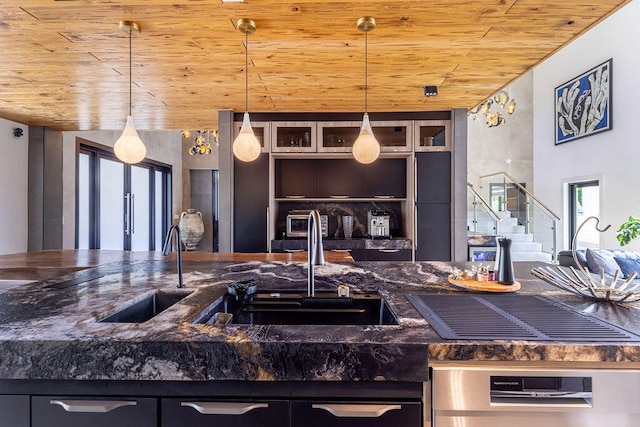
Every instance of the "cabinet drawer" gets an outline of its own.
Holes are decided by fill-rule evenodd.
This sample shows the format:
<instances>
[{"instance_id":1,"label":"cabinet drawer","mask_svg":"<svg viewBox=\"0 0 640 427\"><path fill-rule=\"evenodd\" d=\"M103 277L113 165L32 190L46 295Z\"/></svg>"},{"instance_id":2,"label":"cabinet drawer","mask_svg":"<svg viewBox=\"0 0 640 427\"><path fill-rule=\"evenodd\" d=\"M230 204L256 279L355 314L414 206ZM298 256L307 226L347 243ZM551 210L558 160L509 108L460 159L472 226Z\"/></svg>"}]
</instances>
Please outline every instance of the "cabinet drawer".
<instances>
[{"instance_id":1,"label":"cabinet drawer","mask_svg":"<svg viewBox=\"0 0 640 427\"><path fill-rule=\"evenodd\" d=\"M368 261L411 261L411 249L368 249L366 256Z\"/></svg>"},{"instance_id":2,"label":"cabinet drawer","mask_svg":"<svg viewBox=\"0 0 640 427\"><path fill-rule=\"evenodd\" d=\"M31 402L32 427L111 427L115 426L122 427L157 427L157 400L153 398L122 398L100 397L86 398L46 396L33 396Z\"/></svg>"},{"instance_id":3,"label":"cabinet drawer","mask_svg":"<svg viewBox=\"0 0 640 427\"><path fill-rule=\"evenodd\" d=\"M208 426L235 426L239 427L268 426L288 426L288 419L289 405L288 401L214 401L199 399L162 399L162 419L161 426L166 427L179 427L188 426L193 427Z\"/></svg>"},{"instance_id":4,"label":"cabinet drawer","mask_svg":"<svg viewBox=\"0 0 640 427\"><path fill-rule=\"evenodd\" d=\"M4 427L30 427L30 403L29 396L25 395L0 395L0 415L1 419L0 424Z\"/></svg>"},{"instance_id":5,"label":"cabinet drawer","mask_svg":"<svg viewBox=\"0 0 640 427\"><path fill-rule=\"evenodd\" d=\"M292 406L292 412L291 427L324 427L328 426L337 427L347 426L352 427L421 427L421 402L313 402L293 401Z\"/></svg>"}]
</instances>

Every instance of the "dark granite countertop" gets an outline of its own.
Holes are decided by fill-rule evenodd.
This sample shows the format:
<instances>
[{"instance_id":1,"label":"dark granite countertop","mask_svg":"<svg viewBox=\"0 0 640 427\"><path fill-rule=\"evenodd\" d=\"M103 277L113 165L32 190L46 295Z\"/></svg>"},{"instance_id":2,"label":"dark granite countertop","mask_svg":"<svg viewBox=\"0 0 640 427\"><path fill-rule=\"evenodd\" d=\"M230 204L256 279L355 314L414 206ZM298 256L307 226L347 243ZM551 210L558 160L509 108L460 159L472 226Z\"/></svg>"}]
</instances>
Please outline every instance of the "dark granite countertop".
<instances>
[{"instance_id":1,"label":"dark granite countertop","mask_svg":"<svg viewBox=\"0 0 640 427\"><path fill-rule=\"evenodd\" d=\"M601 364L608 361L620 367L637 367L640 363L640 343L582 343L507 341L449 341L441 339L406 299L406 293L465 292L450 286L446 279L450 269L450 263L375 262L333 263L316 267L317 289L334 289L345 283L355 290L379 290L400 319L400 324L391 326L321 326L235 325L209 326L189 323L197 314L225 291L229 282L254 278L262 289L306 288L306 265L302 263L270 262L184 262L186 298L147 322L135 324L101 323L96 321L132 300L159 290L175 290L177 282L174 263L165 260L147 259L136 261L114 262L47 280L0 291L0 379L173 380L193 381L214 380L296 380L356 381L360 380L427 381L429 361L485 361ZM635 331L640 331L640 309L590 302L552 288L528 273L533 264L516 262L517 278L523 284L519 293L544 294Z\"/></svg>"}]
</instances>

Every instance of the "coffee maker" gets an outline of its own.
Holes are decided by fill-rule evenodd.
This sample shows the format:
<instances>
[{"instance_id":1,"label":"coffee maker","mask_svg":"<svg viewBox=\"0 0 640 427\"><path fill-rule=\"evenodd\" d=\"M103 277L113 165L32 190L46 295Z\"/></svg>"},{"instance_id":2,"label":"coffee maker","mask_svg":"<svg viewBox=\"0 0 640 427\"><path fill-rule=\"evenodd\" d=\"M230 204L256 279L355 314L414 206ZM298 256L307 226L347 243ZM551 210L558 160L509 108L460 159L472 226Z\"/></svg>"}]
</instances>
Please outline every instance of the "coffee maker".
<instances>
[{"instance_id":1,"label":"coffee maker","mask_svg":"<svg viewBox=\"0 0 640 427\"><path fill-rule=\"evenodd\" d=\"M390 238L390 216L389 212L381 210L370 210L367 215L368 221L368 233L371 238Z\"/></svg>"}]
</instances>

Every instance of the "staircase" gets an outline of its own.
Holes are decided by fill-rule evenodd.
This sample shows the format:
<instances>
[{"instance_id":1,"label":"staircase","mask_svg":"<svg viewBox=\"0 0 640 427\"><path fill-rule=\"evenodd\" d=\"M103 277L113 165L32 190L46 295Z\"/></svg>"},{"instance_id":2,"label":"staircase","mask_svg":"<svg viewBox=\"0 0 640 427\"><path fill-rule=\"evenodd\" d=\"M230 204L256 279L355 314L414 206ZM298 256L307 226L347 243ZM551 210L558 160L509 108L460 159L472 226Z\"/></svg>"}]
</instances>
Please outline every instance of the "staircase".
<instances>
[{"instance_id":1,"label":"staircase","mask_svg":"<svg viewBox=\"0 0 640 427\"><path fill-rule=\"evenodd\" d=\"M525 227L518 224L517 218L511 216L510 211L495 212L499 219L497 223L497 235L511 239L512 243L511 248L511 255L512 261L532 261L551 262L552 258L551 254L542 251L542 244L534 242L533 235L525 233Z\"/></svg>"}]
</instances>

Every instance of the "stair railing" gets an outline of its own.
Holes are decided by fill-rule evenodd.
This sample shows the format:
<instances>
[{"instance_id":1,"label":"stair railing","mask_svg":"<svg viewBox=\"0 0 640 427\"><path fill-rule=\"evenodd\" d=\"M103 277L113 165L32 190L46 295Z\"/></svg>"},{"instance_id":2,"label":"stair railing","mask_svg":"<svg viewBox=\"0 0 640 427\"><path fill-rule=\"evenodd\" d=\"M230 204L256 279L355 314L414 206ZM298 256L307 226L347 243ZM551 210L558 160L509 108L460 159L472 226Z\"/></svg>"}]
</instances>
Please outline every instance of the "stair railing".
<instances>
[{"instance_id":1,"label":"stair railing","mask_svg":"<svg viewBox=\"0 0 640 427\"><path fill-rule=\"evenodd\" d=\"M506 172L499 172L486 175L480 177L481 182L491 179L496 180L489 182L502 185L503 191L503 196L501 202L500 210L507 210L507 189L514 187L518 189L525 198L524 224L525 232L534 236L534 241L542 244L544 252L550 253L553 263L557 258L557 223L561 218L529 191ZM483 184L480 188L484 188Z\"/></svg>"},{"instance_id":2,"label":"stair railing","mask_svg":"<svg viewBox=\"0 0 640 427\"><path fill-rule=\"evenodd\" d=\"M481 234L494 235L498 234L498 228L499 218L492 208L474 187L471 183L467 183L468 191L468 206L472 208L468 215L468 221L470 218L469 231L475 234Z\"/></svg>"}]
</instances>

